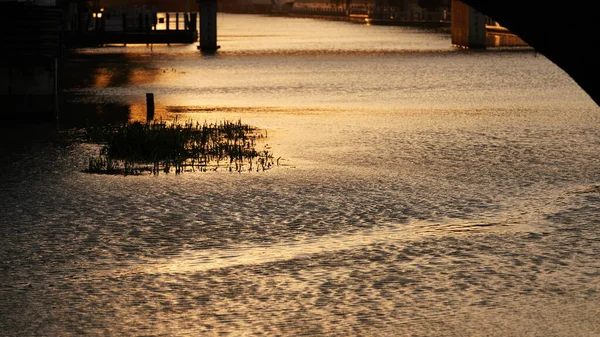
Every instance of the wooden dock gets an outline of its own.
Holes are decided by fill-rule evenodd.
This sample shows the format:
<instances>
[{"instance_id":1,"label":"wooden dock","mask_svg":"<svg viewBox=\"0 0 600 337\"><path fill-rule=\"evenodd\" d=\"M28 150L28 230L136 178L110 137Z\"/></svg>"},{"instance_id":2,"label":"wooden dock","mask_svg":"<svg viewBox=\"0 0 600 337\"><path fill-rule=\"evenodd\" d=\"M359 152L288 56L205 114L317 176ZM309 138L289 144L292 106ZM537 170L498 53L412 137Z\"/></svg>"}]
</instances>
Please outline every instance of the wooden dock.
<instances>
[{"instance_id":1,"label":"wooden dock","mask_svg":"<svg viewBox=\"0 0 600 337\"><path fill-rule=\"evenodd\" d=\"M117 17L98 13L87 13L81 20L84 29L65 32L65 46L72 47L101 46L115 44L125 45L130 44L192 44L198 40L198 28L197 13L140 13L136 15L119 14Z\"/></svg>"}]
</instances>

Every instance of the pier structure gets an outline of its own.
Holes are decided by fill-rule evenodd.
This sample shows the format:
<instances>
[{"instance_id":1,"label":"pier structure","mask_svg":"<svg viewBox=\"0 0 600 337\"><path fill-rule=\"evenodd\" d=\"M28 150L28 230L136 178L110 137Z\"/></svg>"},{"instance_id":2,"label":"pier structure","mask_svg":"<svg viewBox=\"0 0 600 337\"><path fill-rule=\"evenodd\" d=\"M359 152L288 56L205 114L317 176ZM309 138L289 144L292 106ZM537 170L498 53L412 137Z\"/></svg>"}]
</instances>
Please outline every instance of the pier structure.
<instances>
[{"instance_id":1,"label":"pier structure","mask_svg":"<svg viewBox=\"0 0 600 337\"><path fill-rule=\"evenodd\" d=\"M505 47L526 47L528 44L497 22L459 0L452 0L451 41L452 44L459 47L470 48Z\"/></svg>"},{"instance_id":2,"label":"pier structure","mask_svg":"<svg viewBox=\"0 0 600 337\"><path fill-rule=\"evenodd\" d=\"M198 47L199 50L204 53L213 53L221 47L217 45L217 12L218 8L217 4L217 0L197 0L199 6L200 16L200 43Z\"/></svg>"},{"instance_id":3,"label":"pier structure","mask_svg":"<svg viewBox=\"0 0 600 337\"><path fill-rule=\"evenodd\" d=\"M108 7L110 8L99 8L81 13L76 17L77 25L72 25L78 29L65 30L65 44L69 46L99 46L111 44L163 44L194 43L198 37L198 28L197 13L179 12L165 12L159 13L153 10L134 8Z\"/></svg>"},{"instance_id":4,"label":"pier structure","mask_svg":"<svg viewBox=\"0 0 600 337\"><path fill-rule=\"evenodd\" d=\"M204 52L215 52L219 47L217 43L217 16L218 4L217 0L196 0L194 6L189 3L184 7L180 4L155 1L149 1L141 5L134 1L134 6L123 7L114 5L115 1L105 0L91 7L82 8L77 6L70 6L66 15L69 19L65 35L65 45L70 46L99 46L111 44L190 44L200 41L198 49ZM185 12L173 12L174 9L185 9Z\"/></svg>"}]
</instances>

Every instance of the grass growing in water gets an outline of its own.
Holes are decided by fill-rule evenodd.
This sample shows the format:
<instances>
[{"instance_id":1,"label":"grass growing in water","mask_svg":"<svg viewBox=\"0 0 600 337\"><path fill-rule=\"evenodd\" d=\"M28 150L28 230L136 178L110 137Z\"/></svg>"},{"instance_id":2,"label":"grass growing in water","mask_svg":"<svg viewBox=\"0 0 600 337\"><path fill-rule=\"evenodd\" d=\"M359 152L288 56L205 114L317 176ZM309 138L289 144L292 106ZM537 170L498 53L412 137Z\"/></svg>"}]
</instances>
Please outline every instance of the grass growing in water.
<instances>
[{"instance_id":1,"label":"grass growing in water","mask_svg":"<svg viewBox=\"0 0 600 337\"><path fill-rule=\"evenodd\" d=\"M177 121L170 123L159 121L154 121L145 124L137 122L129 124L87 129L88 140L103 145L98 156L90 159L86 172L95 173L135 175L149 172L154 174L174 172L178 174L187 171L203 171L224 169L231 172L254 171L264 171L278 164L267 146L259 152L255 148L258 140L266 137L266 133L261 133L257 128L238 122L224 121L211 124L195 122L178 123Z\"/></svg>"}]
</instances>

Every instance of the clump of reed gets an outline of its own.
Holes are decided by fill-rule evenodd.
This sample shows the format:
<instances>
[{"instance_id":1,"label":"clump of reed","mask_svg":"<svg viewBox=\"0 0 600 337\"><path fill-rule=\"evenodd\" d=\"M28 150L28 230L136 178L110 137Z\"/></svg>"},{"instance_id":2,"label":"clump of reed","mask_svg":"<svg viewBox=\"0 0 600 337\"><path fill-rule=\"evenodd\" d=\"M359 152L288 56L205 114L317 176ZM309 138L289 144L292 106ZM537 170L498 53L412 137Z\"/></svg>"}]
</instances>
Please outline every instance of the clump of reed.
<instances>
[{"instance_id":1,"label":"clump of reed","mask_svg":"<svg viewBox=\"0 0 600 337\"><path fill-rule=\"evenodd\" d=\"M86 131L88 140L102 145L98 157L90 158L86 172L97 173L135 175L149 172L154 174L174 172L177 174L189 171L225 170L231 172L256 171L266 171L279 163L279 157L276 161L267 144L262 150L256 150L257 142L266 138L266 132L261 132L256 128L243 123L239 120L234 122L230 121L222 121L214 123L184 122L186 123L154 121L145 124L140 122L91 128Z\"/></svg>"}]
</instances>

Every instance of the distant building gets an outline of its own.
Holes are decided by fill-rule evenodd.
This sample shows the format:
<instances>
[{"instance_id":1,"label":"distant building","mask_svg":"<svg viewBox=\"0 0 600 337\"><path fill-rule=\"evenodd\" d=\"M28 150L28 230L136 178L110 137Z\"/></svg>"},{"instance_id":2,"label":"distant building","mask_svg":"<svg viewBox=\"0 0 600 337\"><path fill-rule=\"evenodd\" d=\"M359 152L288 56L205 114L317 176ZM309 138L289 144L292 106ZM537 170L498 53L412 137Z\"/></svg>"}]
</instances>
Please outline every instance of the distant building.
<instances>
[{"instance_id":1,"label":"distant building","mask_svg":"<svg viewBox=\"0 0 600 337\"><path fill-rule=\"evenodd\" d=\"M290 12L295 13L322 15L343 15L347 16L351 19L363 20L370 23L375 24L420 25L434 24L438 26L448 25L450 20L450 10L448 0L338 0L295 0L292 5Z\"/></svg>"},{"instance_id":2,"label":"distant building","mask_svg":"<svg viewBox=\"0 0 600 337\"><path fill-rule=\"evenodd\" d=\"M120 7L123 8L143 8L159 12L197 12L199 9L198 4L196 0L182 0L178 1L168 0L94 0L94 5L98 8Z\"/></svg>"}]
</instances>

